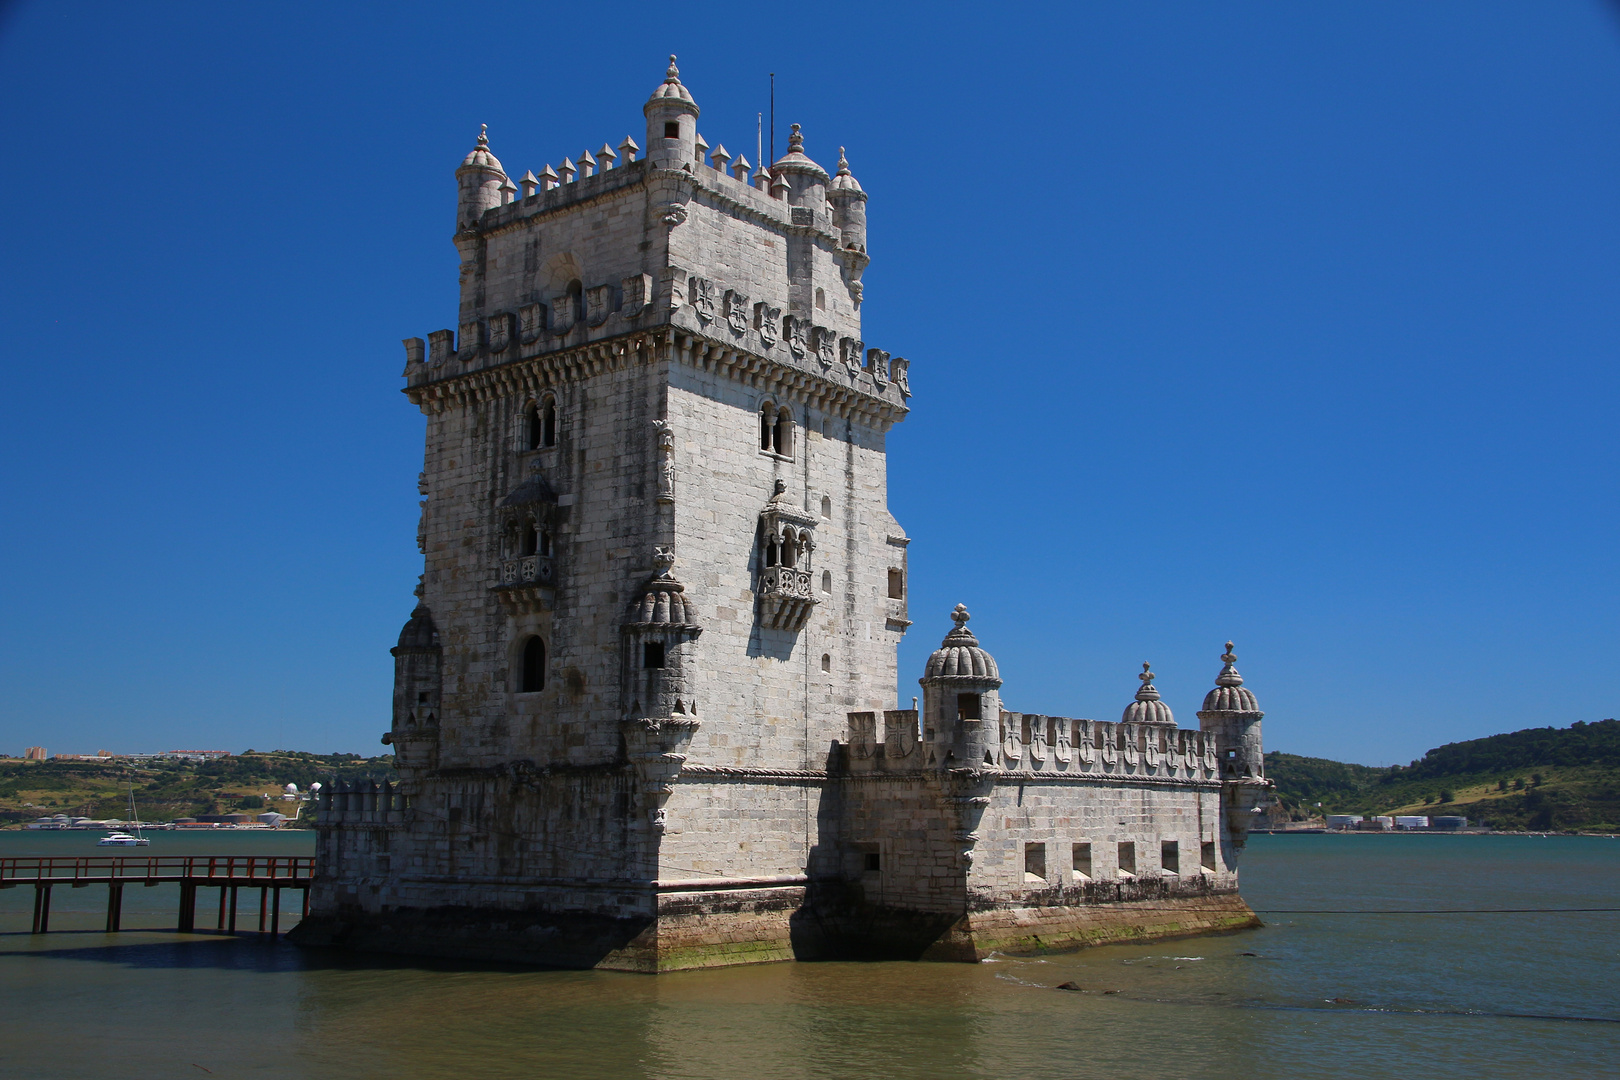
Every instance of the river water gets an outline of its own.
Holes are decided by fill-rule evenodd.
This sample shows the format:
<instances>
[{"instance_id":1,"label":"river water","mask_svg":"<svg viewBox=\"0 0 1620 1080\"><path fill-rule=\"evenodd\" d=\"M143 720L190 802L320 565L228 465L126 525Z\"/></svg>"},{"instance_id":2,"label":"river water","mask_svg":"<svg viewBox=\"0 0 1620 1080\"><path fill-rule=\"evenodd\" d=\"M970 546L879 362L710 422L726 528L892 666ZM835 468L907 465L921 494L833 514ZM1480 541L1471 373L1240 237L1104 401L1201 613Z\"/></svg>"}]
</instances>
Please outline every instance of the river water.
<instances>
[{"instance_id":1,"label":"river water","mask_svg":"<svg viewBox=\"0 0 1620 1080\"><path fill-rule=\"evenodd\" d=\"M126 888L122 933L104 935L105 889L55 889L50 935L29 935L33 889L0 890L0 1074L8 1078L150 1077L430 1078L538 1077L727 1080L797 1078L1389 1078L1620 1076L1620 913L1427 915L1291 914L1279 910L1620 907L1620 839L1563 837L1302 835L1253 837L1241 865L1245 895L1268 925L1233 935L1038 957L999 957L980 965L791 963L652 977L604 972L546 972L312 953L253 935L174 934L175 888ZM184 835L157 834L147 854L308 854L311 833ZM0 854L99 854L93 833L1 833ZM199 893L198 926L213 926L213 898ZM258 924L244 889L238 927Z\"/></svg>"}]
</instances>

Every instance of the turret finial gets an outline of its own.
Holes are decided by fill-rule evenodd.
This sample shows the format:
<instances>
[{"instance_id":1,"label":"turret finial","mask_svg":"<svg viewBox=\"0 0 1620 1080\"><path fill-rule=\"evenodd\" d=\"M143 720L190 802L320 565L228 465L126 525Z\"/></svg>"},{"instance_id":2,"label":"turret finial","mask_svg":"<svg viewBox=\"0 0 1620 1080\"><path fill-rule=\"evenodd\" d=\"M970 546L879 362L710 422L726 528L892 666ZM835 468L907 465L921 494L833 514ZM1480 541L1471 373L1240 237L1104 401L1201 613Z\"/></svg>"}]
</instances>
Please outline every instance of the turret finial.
<instances>
[{"instance_id":1,"label":"turret finial","mask_svg":"<svg viewBox=\"0 0 1620 1080\"><path fill-rule=\"evenodd\" d=\"M666 74L666 83L679 84L679 72L676 63L676 54L670 54L669 61L669 65Z\"/></svg>"},{"instance_id":2,"label":"turret finial","mask_svg":"<svg viewBox=\"0 0 1620 1080\"><path fill-rule=\"evenodd\" d=\"M1143 672L1137 677L1145 684L1151 684L1156 677L1150 668L1150 662L1143 662Z\"/></svg>"},{"instance_id":3,"label":"turret finial","mask_svg":"<svg viewBox=\"0 0 1620 1080\"><path fill-rule=\"evenodd\" d=\"M963 603L958 603L953 610L951 617L958 628L963 628L970 619L970 614Z\"/></svg>"},{"instance_id":4,"label":"turret finial","mask_svg":"<svg viewBox=\"0 0 1620 1080\"><path fill-rule=\"evenodd\" d=\"M487 127L487 123L481 125L481 131L477 139L477 145L481 148L488 149Z\"/></svg>"},{"instance_id":5,"label":"turret finial","mask_svg":"<svg viewBox=\"0 0 1620 1080\"><path fill-rule=\"evenodd\" d=\"M1236 659L1233 642L1227 641L1225 647L1225 651L1221 657L1224 667L1217 677L1216 682L1218 686L1236 687L1243 685L1243 680L1235 667Z\"/></svg>"},{"instance_id":6,"label":"turret finial","mask_svg":"<svg viewBox=\"0 0 1620 1080\"><path fill-rule=\"evenodd\" d=\"M845 153L845 147L839 146L839 155L838 166L836 175L851 175Z\"/></svg>"},{"instance_id":7,"label":"turret finial","mask_svg":"<svg viewBox=\"0 0 1620 1080\"><path fill-rule=\"evenodd\" d=\"M803 149L803 138L801 132L800 124L794 123L790 125L790 134L788 151L790 154L797 152L802 153Z\"/></svg>"}]
</instances>

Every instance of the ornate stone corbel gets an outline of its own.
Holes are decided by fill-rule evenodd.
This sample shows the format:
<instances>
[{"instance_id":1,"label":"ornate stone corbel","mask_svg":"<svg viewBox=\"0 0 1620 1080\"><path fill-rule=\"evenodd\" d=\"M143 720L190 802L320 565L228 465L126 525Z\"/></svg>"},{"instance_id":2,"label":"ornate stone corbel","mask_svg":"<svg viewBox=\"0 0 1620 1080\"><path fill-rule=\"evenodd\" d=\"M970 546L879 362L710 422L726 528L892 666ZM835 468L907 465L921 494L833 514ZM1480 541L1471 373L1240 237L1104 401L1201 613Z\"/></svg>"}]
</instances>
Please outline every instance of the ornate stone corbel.
<instances>
[{"instance_id":1,"label":"ornate stone corbel","mask_svg":"<svg viewBox=\"0 0 1620 1080\"><path fill-rule=\"evenodd\" d=\"M669 420L655 420L653 424L657 446L658 468L658 488L657 501L661 503L674 503L676 472L674 462L674 436Z\"/></svg>"}]
</instances>

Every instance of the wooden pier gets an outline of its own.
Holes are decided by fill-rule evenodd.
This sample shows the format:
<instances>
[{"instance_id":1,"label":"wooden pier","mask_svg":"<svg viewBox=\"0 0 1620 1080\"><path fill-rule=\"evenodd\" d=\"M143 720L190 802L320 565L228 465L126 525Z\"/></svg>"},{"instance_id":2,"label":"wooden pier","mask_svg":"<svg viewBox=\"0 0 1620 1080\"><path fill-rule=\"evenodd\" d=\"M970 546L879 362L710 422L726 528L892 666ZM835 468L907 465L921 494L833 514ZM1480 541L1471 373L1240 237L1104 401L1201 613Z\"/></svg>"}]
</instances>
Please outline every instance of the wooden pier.
<instances>
[{"instance_id":1,"label":"wooden pier","mask_svg":"<svg viewBox=\"0 0 1620 1080\"><path fill-rule=\"evenodd\" d=\"M178 932L196 932L197 893L200 888L219 888L217 931L236 933L238 891L243 888L260 889L258 933L279 934L282 889L300 889L302 913L308 914L308 892L314 868L313 856L85 856L81 857L0 857L0 890L32 885L35 891L32 933L48 933L52 890L59 885L77 889L101 884L108 887L106 932L120 931L123 890L130 885L149 887L172 883L179 885Z\"/></svg>"}]
</instances>

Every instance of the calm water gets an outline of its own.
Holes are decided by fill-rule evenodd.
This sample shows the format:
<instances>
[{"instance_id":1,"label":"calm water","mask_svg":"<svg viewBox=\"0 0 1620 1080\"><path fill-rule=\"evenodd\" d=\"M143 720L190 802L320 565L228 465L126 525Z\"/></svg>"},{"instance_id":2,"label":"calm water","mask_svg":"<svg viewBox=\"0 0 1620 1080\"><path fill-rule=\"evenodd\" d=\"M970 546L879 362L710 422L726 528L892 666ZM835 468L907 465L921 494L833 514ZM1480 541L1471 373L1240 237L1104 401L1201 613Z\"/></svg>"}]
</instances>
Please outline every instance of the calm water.
<instances>
[{"instance_id":1,"label":"calm water","mask_svg":"<svg viewBox=\"0 0 1620 1080\"><path fill-rule=\"evenodd\" d=\"M305 952L284 944L171 932L176 889L126 889L124 926L154 929L103 935L104 889L55 890L51 935L29 936L32 889L0 891L0 1072L9 1077L413 1077L746 1078L906 1078L1401 1077L1620 1075L1620 914L1414 916L1268 915L1265 929L1223 937L969 964L786 964L662 976L528 971L427 963L390 964ZM1243 864L1245 894L1256 908L1517 907L1620 906L1620 840L1582 838L1300 836L1253 838ZM150 854L308 853L310 834L206 836L158 834ZM95 834L3 834L0 855L94 853ZM199 895L198 925L213 925L208 893ZM256 926L251 907L242 908L238 925ZM1083 986L1081 993L1051 989L1066 980Z\"/></svg>"}]
</instances>

